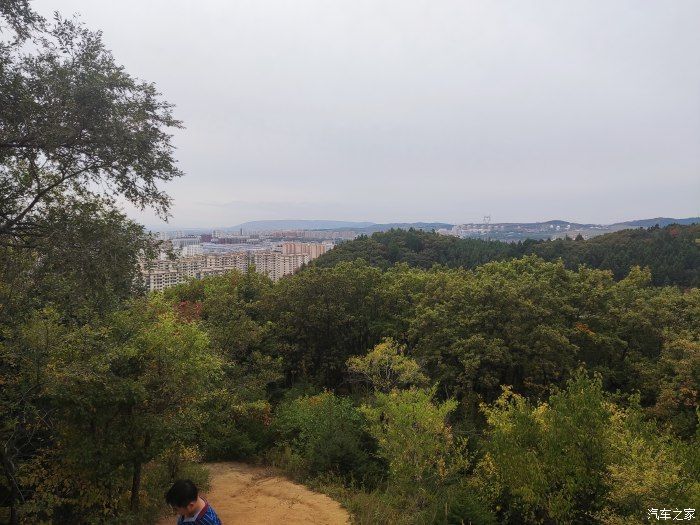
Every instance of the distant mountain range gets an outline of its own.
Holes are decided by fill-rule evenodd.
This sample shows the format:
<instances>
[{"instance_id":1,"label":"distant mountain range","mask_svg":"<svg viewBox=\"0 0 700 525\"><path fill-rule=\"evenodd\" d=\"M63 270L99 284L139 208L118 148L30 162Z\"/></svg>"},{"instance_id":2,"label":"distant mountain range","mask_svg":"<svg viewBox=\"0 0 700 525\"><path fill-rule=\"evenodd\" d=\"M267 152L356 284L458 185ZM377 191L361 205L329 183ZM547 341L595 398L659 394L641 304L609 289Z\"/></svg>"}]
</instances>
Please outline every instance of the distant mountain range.
<instances>
[{"instance_id":1,"label":"distant mountain range","mask_svg":"<svg viewBox=\"0 0 700 525\"><path fill-rule=\"evenodd\" d=\"M448 223L432 222L417 222L413 223L396 223L376 224L372 224L363 228L343 228L343 229L356 231L360 233L372 234L371 233L387 231L391 229L408 229L412 228L420 230L427 230L425 231L436 230L446 228L450 228L454 225Z\"/></svg>"},{"instance_id":2,"label":"distant mountain range","mask_svg":"<svg viewBox=\"0 0 700 525\"><path fill-rule=\"evenodd\" d=\"M616 229L637 228L642 227L647 228L652 227L658 224L661 228L673 224L689 225L692 224L700 224L700 217L682 218L682 219L659 217L658 218L637 220L618 223L610 225L610 229Z\"/></svg>"},{"instance_id":3,"label":"distant mountain range","mask_svg":"<svg viewBox=\"0 0 700 525\"><path fill-rule=\"evenodd\" d=\"M262 220L245 222L225 230L263 231L286 230L352 230L361 233L371 233L396 229L405 229L412 228L424 230L452 229L453 224L438 222L384 223L318 220ZM700 222L700 217L682 218L678 219L674 218L658 217L660 218L645 219L622 222L607 225L575 223L561 220L555 220L531 223L491 223L490 226L533 228L553 226L566 227L573 229L602 229L612 231L629 228L651 227L657 224L662 227L675 223L686 225Z\"/></svg>"},{"instance_id":4,"label":"distant mountain range","mask_svg":"<svg viewBox=\"0 0 700 525\"><path fill-rule=\"evenodd\" d=\"M439 222L419 222L375 223L367 221L293 220L261 220L247 222L231 227L199 228L168 227L151 227L151 231L181 231L188 234L210 233L214 229L234 232L242 229L246 232L259 232L285 230L317 230L350 231L369 235L375 232L381 232L393 229L407 229L411 228L428 231L432 230L451 229L455 224ZM489 223L489 229L498 229L502 231L523 230L539 230L546 234L543 238L549 236L548 230L552 229L560 231L589 231L592 235L625 229L636 228L648 228L658 224L661 228L674 223L682 225L700 224L700 217L678 218L660 217L656 218L635 220L610 224L590 224L576 223L560 220L555 220L531 223ZM485 225L477 223L470 224L477 228ZM522 236L534 238L541 237L529 234Z\"/></svg>"},{"instance_id":5,"label":"distant mountain range","mask_svg":"<svg viewBox=\"0 0 700 525\"><path fill-rule=\"evenodd\" d=\"M261 231L290 230L326 230L349 229L360 229L375 225L371 222L357 222L343 221L321 220L262 220L258 221L251 221L240 224L230 228L225 228L228 230Z\"/></svg>"}]
</instances>

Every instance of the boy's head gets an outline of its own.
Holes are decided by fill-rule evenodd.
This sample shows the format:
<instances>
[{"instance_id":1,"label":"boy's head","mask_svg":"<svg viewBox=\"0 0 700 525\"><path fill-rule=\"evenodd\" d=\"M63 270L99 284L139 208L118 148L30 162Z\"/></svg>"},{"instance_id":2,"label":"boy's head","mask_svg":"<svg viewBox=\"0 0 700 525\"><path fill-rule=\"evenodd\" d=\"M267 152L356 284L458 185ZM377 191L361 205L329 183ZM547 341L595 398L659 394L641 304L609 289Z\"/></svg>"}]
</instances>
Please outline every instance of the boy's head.
<instances>
[{"instance_id":1,"label":"boy's head","mask_svg":"<svg viewBox=\"0 0 700 525\"><path fill-rule=\"evenodd\" d=\"M198 498L198 489L191 480L177 480L172 486L167 493L165 497L166 502L179 514L186 517L191 517L197 504Z\"/></svg>"}]
</instances>

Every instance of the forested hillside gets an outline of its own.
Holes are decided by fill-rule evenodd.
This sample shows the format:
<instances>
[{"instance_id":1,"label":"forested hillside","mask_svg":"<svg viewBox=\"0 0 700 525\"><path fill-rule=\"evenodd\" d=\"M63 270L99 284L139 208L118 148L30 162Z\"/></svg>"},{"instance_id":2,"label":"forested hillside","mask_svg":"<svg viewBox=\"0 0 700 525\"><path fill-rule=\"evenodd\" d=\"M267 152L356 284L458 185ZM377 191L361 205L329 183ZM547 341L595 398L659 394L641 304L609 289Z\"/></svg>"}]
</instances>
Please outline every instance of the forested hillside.
<instances>
[{"instance_id":1,"label":"forested hillside","mask_svg":"<svg viewBox=\"0 0 700 525\"><path fill-rule=\"evenodd\" d=\"M634 265L651 268L653 283L658 285L673 284L684 286L700 286L700 225L671 225L664 228L657 228L624 230L584 240L580 238L543 241L530 240L514 243L473 239L463 239L415 230L393 230L345 242L312 263L321 267L331 266L343 261L364 260L374 266L385 269L397 263L406 263L413 267L428 268L436 264L454 268L471 268L487 262L534 254L546 260L562 259L568 268L576 270L580 264L594 268L611 270L616 279L622 279Z\"/></svg>"},{"instance_id":2,"label":"forested hillside","mask_svg":"<svg viewBox=\"0 0 700 525\"><path fill-rule=\"evenodd\" d=\"M642 523L649 508L696 509L700 506L700 289L697 285L697 227L624 232L603 239L510 245L396 231L348 242L303 271L274 283L253 270L189 282L149 296L139 284L137 260L152 253L154 241L116 207L117 198L165 213L171 201L158 185L179 175L169 132L180 124L152 85L131 78L103 46L99 35L68 19L45 22L19 0L0 3L4 43L0 48L0 520L12 523L151 524L164 511L163 492L177 478L187 477L206 487L202 460L240 459L271 464L344 503L360 524L531 524Z\"/></svg>"},{"instance_id":3,"label":"forested hillside","mask_svg":"<svg viewBox=\"0 0 700 525\"><path fill-rule=\"evenodd\" d=\"M700 290L652 286L650 273L637 267L617 282L607 270L567 270L562 263L528 257L489 263L473 270L436 268L428 270L399 265L384 271L359 261L323 268L313 267L273 285L251 272L201 281L167 290L165 300L208 333L213 346L235 363L242 379L228 387L234 390L278 364L280 377L268 385L263 412L245 411L232 423L232 411L211 411L209 428L202 431L199 443L206 456L263 457L341 499L362 523L558 523L640 522L658 499L686 508L700 496L698 444L698 382L700 378Z\"/></svg>"}]
</instances>

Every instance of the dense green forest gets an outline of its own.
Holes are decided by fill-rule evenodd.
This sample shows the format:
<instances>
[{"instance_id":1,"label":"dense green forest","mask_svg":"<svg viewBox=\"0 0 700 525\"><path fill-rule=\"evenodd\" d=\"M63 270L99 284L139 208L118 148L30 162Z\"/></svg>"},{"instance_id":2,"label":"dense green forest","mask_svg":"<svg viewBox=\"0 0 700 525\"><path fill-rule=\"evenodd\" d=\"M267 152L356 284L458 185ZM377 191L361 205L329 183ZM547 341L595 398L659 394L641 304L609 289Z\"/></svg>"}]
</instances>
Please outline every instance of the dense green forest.
<instances>
[{"instance_id":1,"label":"dense green forest","mask_svg":"<svg viewBox=\"0 0 700 525\"><path fill-rule=\"evenodd\" d=\"M70 20L41 21L23 0L0 2L4 43L0 48L0 519L13 523L151 523L163 509L163 492L175 478L189 477L206 486L201 460L239 459L269 463L343 502L359 524L641 523L648 508L697 509L700 504L700 290L697 286L697 229L676 227L625 232L599 239L515 245L454 239L415 232L389 232L347 243L298 274L274 283L251 270L192 282L147 296L139 284L137 261L154 250L153 241L115 206L118 198L165 213L170 201L158 185L179 175L168 130L180 125L153 86L131 78L104 47L99 35Z\"/></svg>"},{"instance_id":2,"label":"dense green forest","mask_svg":"<svg viewBox=\"0 0 700 525\"><path fill-rule=\"evenodd\" d=\"M323 267L332 266L340 262L361 259L372 265L385 269L397 263L406 263L412 267L429 268L436 264L452 268L471 268L487 262L525 256L533 254L550 261L561 259L569 269L576 269L581 265L612 271L615 278L619 280L626 276L633 266L647 267L652 270L653 285L700 286L700 224L686 226L681 225L624 230L599 236L586 240L579 237L544 241L529 240L513 243L475 239L464 239L416 230L392 230L382 233L377 233L346 242L319 258L313 264Z\"/></svg>"}]
</instances>

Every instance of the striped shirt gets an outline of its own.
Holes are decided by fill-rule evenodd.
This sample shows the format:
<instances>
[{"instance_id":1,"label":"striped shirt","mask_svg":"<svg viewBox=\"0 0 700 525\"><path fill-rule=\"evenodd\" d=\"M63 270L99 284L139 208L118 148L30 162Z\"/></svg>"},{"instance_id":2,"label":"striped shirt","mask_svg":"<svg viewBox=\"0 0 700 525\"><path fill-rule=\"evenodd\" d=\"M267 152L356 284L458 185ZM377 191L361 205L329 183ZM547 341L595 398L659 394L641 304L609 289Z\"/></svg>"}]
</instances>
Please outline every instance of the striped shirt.
<instances>
[{"instance_id":1,"label":"striped shirt","mask_svg":"<svg viewBox=\"0 0 700 525\"><path fill-rule=\"evenodd\" d=\"M197 515L191 518L186 518L179 516L177 524L180 525L222 525L221 521L214 510L207 501L204 506Z\"/></svg>"}]
</instances>

